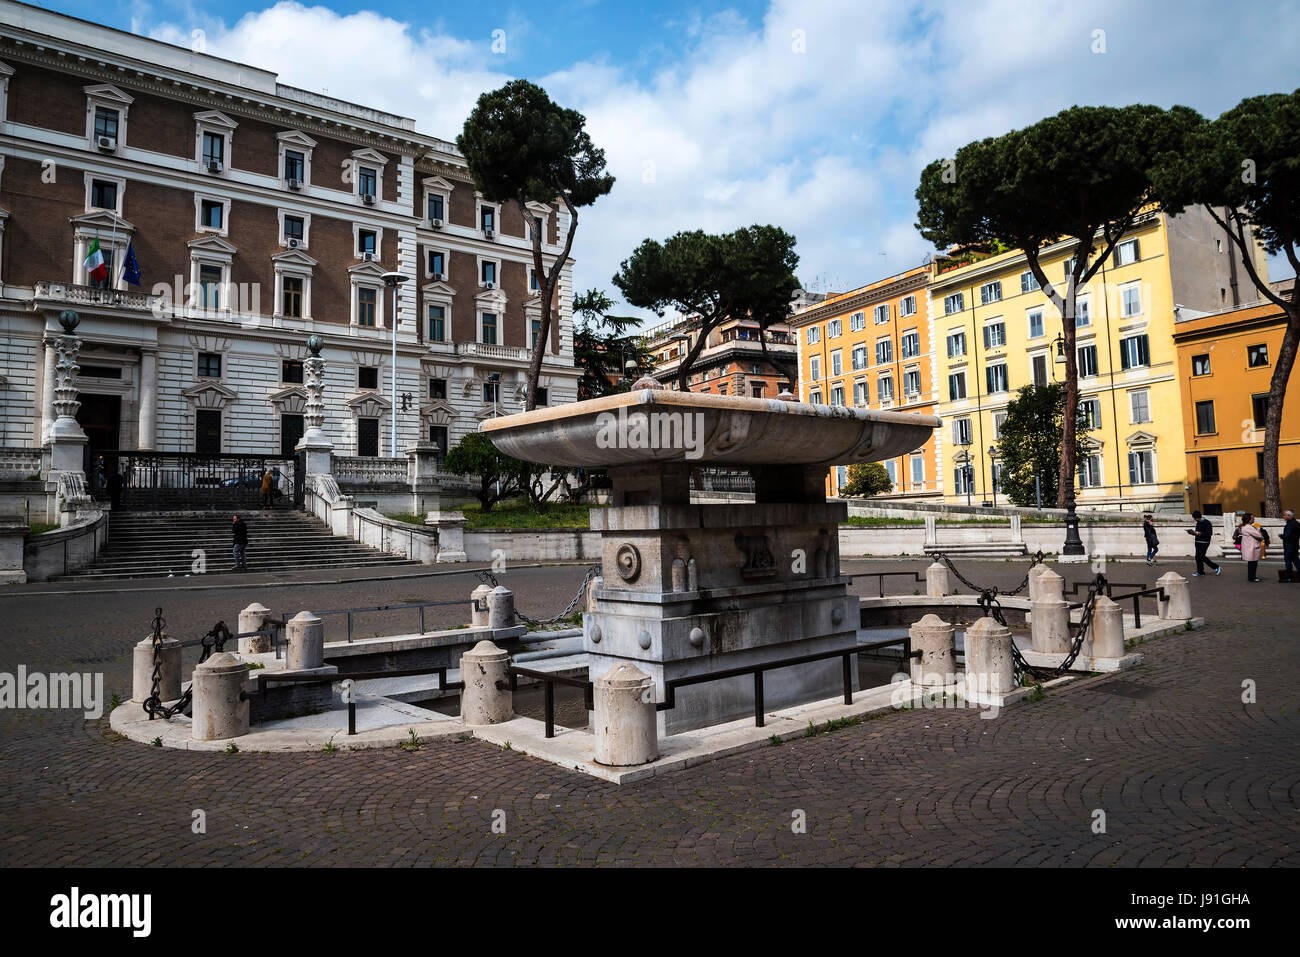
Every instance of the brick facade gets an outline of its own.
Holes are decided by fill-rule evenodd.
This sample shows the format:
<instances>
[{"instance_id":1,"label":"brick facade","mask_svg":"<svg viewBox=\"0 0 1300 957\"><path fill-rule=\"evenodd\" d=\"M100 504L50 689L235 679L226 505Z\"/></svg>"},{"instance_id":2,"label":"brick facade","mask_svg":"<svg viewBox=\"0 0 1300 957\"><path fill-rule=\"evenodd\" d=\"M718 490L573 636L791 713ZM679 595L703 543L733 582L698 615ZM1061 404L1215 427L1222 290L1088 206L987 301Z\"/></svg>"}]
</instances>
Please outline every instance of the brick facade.
<instances>
[{"instance_id":1,"label":"brick facade","mask_svg":"<svg viewBox=\"0 0 1300 957\"><path fill-rule=\"evenodd\" d=\"M520 211L511 204L498 205L494 237L481 230L473 179L451 142L417 132L411 120L284 86L270 73L5 0L0 0L0 77L10 132L0 157L0 390L4 389L1 446L41 445L51 417L47 384L58 311L73 307L81 314L82 362L101 373L78 381L87 406L113 407L118 449L194 450L196 407L220 408L224 452L278 453L282 414L302 411L281 377L284 359L302 359L308 334L323 335L328 373L326 430L342 455L356 455L356 409L347 402L373 391L384 397L380 455L390 455L387 415L392 385L392 294L378 277L389 270L404 274L397 311L398 448L431 437L430 425L445 425L451 443L478 426L487 375L501 373L501 412L521 410L532 317L541 311L528 286L533 254ZM557 314L539 382L552 404L574 400L570 264L562 275ZM117 253L109 289L92 289L81 261L93 239ZM303 317L283 316L276 267L309 279ZM216 311L188 300L202 265L219 268L224 281ZM435 230L427 220L425 180L448 183L444 224ZM549 268L567 225L567 211L547 214L544 259ZM305 153L307 174L300 189L291 189L282 169L283 148ZM203 130L226 135L221 167L213 172L201 160ZM91 135L97 106L117 112L118 138L102 144ZM376 326L355 325L357 288L376 289ZM449 341L429 343L428 306L447 304ZM447 253L445 283L430 294L426 255L431 247ZM118 209L100 209L92 201L91 181L118 183ZM373 205L357 194L356 170L374 168L380 180ZM221 229L199 229L199 204L206 198L223 206ZM292 251L280 228L285 214L305 220L305 241ZM142 270L140 286L127 285L120 272L128 241ZM374 264L362 260L357 230L375 230L379 249ZM495 344L479 343L480 317L486 310L498 315ZM221 356L220 376L198 375L200 352ZM379 389L359 389L357 369L379 366ZM486 258L499 263L494 290L482 284L479 263ZM431 399L429 378L446 379L446 401Z\"/></svg>"}]
</instances>

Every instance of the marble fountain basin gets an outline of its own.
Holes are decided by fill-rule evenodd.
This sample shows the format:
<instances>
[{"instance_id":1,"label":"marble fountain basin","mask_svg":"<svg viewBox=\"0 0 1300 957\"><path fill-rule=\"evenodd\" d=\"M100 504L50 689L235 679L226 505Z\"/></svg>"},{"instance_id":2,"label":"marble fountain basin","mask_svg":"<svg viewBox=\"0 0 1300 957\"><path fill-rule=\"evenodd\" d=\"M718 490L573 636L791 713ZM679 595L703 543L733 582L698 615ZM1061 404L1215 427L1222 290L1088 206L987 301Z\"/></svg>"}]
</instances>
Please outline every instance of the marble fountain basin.
<instances>
[{"instance_id":1,"label":"marble fountain basin","mask_svg":"<svg viewBox=\"0 0 1300 957\"><path fill-rule=\"evenodd\" d=\"M644 388L625 393L486 420L480 428L501 452L526 461L558 466L607 467L656 463L682 462L742 467L831 466L881 460L904 454L922 446L942 420L932 415L811 404L784 400L727 396Z\"/></svg>"}]
</instances>

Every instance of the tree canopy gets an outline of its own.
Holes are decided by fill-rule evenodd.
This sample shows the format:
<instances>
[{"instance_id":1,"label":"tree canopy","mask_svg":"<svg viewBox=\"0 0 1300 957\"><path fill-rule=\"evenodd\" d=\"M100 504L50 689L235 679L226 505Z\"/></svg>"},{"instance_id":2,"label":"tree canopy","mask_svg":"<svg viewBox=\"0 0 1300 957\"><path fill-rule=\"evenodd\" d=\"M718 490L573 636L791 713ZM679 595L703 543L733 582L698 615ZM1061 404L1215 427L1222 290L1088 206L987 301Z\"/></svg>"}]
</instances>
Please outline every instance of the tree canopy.
<instances>
[{"instance_id":1,"label":"tree canopy","mask_svg":"<svg viewBox=\"0 0 1300 957\"><path fill-rule=\"evenodd\" d=\"M708 334L726 319L748 317L757 321L761 329L790 318L792 301L799 286L794 271L798 263L794 237L774 225L752 225L720 236L697 230L678 233L661 242L646 238L621 265L613 280L627 302L635 306L652 309L662 316L669 306L695 322L692 346L678 368L678 387L685 391L690 369L706 344Z\"/></svg>"},{"instance_id":2,"label":"tree canopy","mask_svg":"<svg viewBox=\"0 0 1300 957\"><path fill-rule=\"evenodd\" d=\"M1035 475L1040 479L1043 502L1055 501L1058 494L1059 472L1064 434L1065 390L1058 382L1045 386L1027 385L1008 403L997 446L1000 462L998 487L1018 506L1036 505ZM1081 419L1077 423L1079 431L1077 442L1078 453L1082 458L1094 453L1096 445L1086 432L1087 423Z\"/></svg>"},{"instance_id":3,"label":"tree canopy","mask_svg":"<svg viewBox=\"0 0 1300 957\"><path fill-rule=\"evenodd\" d=\"M526 409L534 409L541 362L551 338L556 293L562 272L569 257L578 223L578 209L590 205L611 191L615 178L605 173L605 152L595 146L585 128L585 118L581 113L556 105L541 87L521 78L480 96L456 142L464 155L478 190L491 202L513 202L521 214L532 242L534 267L541 299L541 325L527 375ZM551 205L559 198L569 212L569 224L562 248L547 267L541 252L546 217L537 217L528 207L529 202Z\"/></svg>"},{"instance_id":4,"label":"tree canopy","mask_svg":"<svg viewBox=\"0 0 1300 957\"><path fill-rule=\"evenodd\" d=\"M894 486L884 465L880 462L853 463L847 467L847 484L838 490L841 497L867 497L891 492Z\"/></svg>"},{"instance_id":5,"label":"tree canopy","mask_svg":"<svg viewBox=\"0 0 1300 957\"><path fill-rule=\"evenodd\" d=\"M575 297L574 359L582 374L578 384L578 399L583 400L626 391L635 380L653 368L653 359L639 335L631 331L642 321L637 317L611 315L609 311L615 304L602 290L592 289Z\"/></svg>"},{"instance_id":6,"label":"tree canopy","mask_svg":"<svg viewBox=\"0 0 1300 957\"><path fill-rule=\"evenodd\" d=\"M1300 308L1294 286L1288 296L1273 289L1256 265L1254 243L1261 242L1269 253L1284 255L1295 272L1300 275L1300 91L1249 97L1214 120L1195 123L1182 147L1162 152L1153 175L1154 192L1167 212L1178 213L1191 204L1202 204L1230 238L1257 293L1281 308L1287 320L1282 344L1274 364L1264 425L1263 474L1265 513L1271 516L1281 515L1282 501L1278 458L1283 402L1300 343Z\"/></svg>"},{"instance_id":7,"label":"tree canopy","mask_svg":"<svg viewBox=\"0 0 1300 957\"><path fill-rule=\"evenodd\" d=\"M1078 395L1074 318L1077 289L1091 278L1151 198L1153 170L1160 156L1179 147L1200 118L1189 108L1136 105L1124 107L1074 107L1025 128L965 145L952 158L936 160L924 168L916 195L919 203L918 230L939 247L1008 243L1023 250L1030 268L1043 291L1061 313L1066 387L1064 437L1058 468L1057 505L1064 506L1073 495ZM1073 239L1074 267L1062 290L1051 282L1038 259L1045 244Z\"/></svg>"}]
</instances>

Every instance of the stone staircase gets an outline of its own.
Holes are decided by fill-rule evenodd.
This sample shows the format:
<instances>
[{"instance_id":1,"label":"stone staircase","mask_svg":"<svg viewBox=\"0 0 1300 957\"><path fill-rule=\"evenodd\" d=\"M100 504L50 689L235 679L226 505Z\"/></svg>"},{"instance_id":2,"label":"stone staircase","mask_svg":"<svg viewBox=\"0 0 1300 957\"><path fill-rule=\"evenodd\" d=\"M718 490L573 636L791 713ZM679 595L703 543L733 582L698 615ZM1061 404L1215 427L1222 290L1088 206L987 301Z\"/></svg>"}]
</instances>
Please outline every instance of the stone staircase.
<instances>
[{"instance_id":1,"label":"stone staircase","mask_svg":"<svg viewBox=\"0 0 1300 957\"><path fill-rule=\"evenodd\" d=\"M257 573L419 564L413 561L387 554L345 538L333 536L326 525L310 515L285 508L263 511L251 510L173 511L141 511L121 510L111 513L109 541L95 563L62 577L66 579L112 579L192 575L193 549L202 549L206 554L206 574L226 574L233 570L231 525L234 513L243 516L249 527L247 562L249 573Z\"/></svg>"}]
</instances>

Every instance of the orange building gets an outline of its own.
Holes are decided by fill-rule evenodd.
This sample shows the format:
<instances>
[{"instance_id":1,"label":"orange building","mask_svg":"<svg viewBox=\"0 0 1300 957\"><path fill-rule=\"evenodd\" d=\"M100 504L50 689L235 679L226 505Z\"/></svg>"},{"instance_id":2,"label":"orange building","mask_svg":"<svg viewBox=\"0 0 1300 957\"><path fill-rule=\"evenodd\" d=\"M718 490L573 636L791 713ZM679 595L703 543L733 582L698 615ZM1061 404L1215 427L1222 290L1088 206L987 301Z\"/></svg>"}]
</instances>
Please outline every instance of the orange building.
<instances>
[{"instance_id":1,"label":"orange building","mask_svg":"<svg viewBox=\"0 0 1300 957\"><path fill-rule=\"evenodd\" d=\"M1182 396L1189 509L1196 508L1209 515L1245 510L1264 515L1262 456L1266 400L1286 321L1281 309L1269 301L1225 312L1178 319L1174 334ZM1283 507L1300 508L1300 378L1293 369L1283 409L1279 461Z\"/></svg>"},{"instance_id":2,"label":"orange building","mask_svg":"<svg viewBox=\"0 0 1300 957\"><path fill-rule=\"evenodd\" d=\"M807 402L933 414L937 400L928 295L930 266L921 266L828 299L797 312L791 323L799 343L800 398ZM941 498L943 483L934 435L921 448L883 463L895 486L891 497ZM837 466L828 475L827 493L835 496L847 481L847 468Z\"/></svg>"},{"instance_id":3,"label":"orange building","mask_svg":"<svg viewBox=\"0 0 1300 957\"><path fill-rule=\"evenodd\" d=\"M746 318L724 320L708 333L705 344L691 367L687 382L688 391L760 398L773 398L783 391L793 392L797 350L790 327L782 322L761 330L757 321ZM661 324L646 331L641 342L655 364L651 374L674 389L679 367L700 333L698 320L687 318Z\"/></svg>"}]
</instances>

